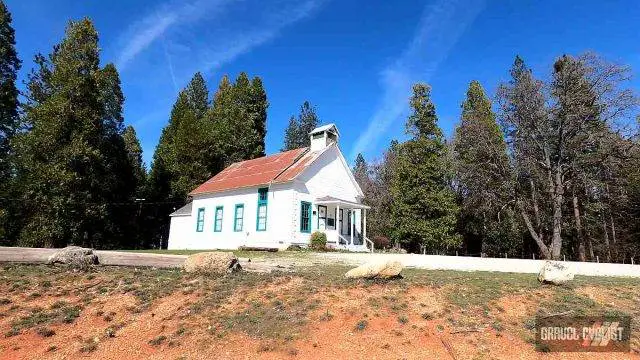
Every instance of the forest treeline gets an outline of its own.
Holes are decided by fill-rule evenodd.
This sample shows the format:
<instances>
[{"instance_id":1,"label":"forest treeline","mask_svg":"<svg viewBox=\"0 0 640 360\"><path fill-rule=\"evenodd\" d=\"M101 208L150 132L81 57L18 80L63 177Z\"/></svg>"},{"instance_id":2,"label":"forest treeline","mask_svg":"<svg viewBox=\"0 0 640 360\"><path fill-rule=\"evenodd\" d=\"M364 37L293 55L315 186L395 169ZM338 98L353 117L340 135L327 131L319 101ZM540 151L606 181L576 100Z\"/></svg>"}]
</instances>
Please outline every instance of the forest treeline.
<instances>
[{"instance_id":1,"label":"forest treeline","mask_svg":"<svg viewBox=\"0 0 640 360\"><path fill-rule=\"evenodd\" d=\"M639 225L640 208L640 156L634 124L638 100L628 87L630 68L608 62L593 54L559 57L540 81L518 56L509 72L510 81L499 85L495 98L488 96L479 82L472 81L462 102L460 121L451 139L447 140L439 125L429 86L418 82L407 93L411 112L407 119L404 141L393 141L379 160L367 163L361 154L354 162L354 173L365 194L364 202L372 207L368 215L369 236L381 247L400 246L413 252L547 258L628 262L640 249ZM98 34L90 19L69 22L62 40L46 54L37 54L22 93L16 88L17 74L22 65L15 50L15 35L7 7L0 1L0 245L59 247L71 244L101 248L146 248L166 246L170 213L188 202L188 192L233 162L264 156L268 99L262 80L242 72L234 80L224 76L211 93L201 73L196 73L186 87L179 92L148 169L142 159L142 150L134 128L123 123L124 98L117 68L112 64L101 65ZM283 137L283 151L308 145L308 132L319 124L314 105L304 101L297 116L292 116Z\"/></svg>"},{"instance_id":2,"label":"forest treeline","mask_svg":"<svg viewBox=\"0 0 640 360\"><path fill-rule=\"evenodd\" d=\"M169 214L187 202L189 192L233 162L264 156L268 99L261 79L242 72L233 80L224 75L212 97L202 73L196 73L184 89L180 91L169 115L169 122L163 129L149 169L144 165L141 146L134 127L124 125L123 108L125 99L116 67L112 64L101 65L98 33L90 19L68 22L63 39L46 54L36 54L23 93L16 86L17 75L22 65L15 48L15 32L11 24L11 16L5 4L0 2L0 245L43 247L60 247L72 244L104 249L129 248L155 248L167 245ZM304 101L297 118L292 116L285 138L284 150L308 144L308 132L317 126L318 121L313 105Z\"/></svg>"},{"instance_id":3,"label":"forest treeline","mask_svg":"<svg viewBox=\"0 0 640 360\"><path fill-rule=\"evenodd\" d=\"M354 172L365 194L365 202L372 207L368 219L369 232L379 247L400 246L415 252L539 258L596 261L630 262L640 251L640 155L636 127L638 99L628 87L631 76L631 68L608 62L593 53L576 56L563 55L552 64L547 82L537 78L520 57L516 57L509 74L511 80L499 85L494 102L489 98L479 82L472 81L462 102L460 121L451 140L447 142L437 124L437 117L427 84L414 84L410 104L412 112L406 123L407 142L393 141L380 160L368 164L361 155L355 161Z\"/></svg>"}]
</instances>

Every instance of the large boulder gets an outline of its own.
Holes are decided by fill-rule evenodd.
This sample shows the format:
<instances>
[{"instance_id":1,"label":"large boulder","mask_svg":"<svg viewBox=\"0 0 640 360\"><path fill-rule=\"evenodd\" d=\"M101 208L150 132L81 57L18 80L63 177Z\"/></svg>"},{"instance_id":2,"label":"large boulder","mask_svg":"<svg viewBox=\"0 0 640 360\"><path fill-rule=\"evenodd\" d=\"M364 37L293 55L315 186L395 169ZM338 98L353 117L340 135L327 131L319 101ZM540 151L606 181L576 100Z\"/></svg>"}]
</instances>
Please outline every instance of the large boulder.
<instances>
[{"instance_id":1,"label":"large boulder","mask_svg":"<svg viewBox=\"0 0 640 360\"><path fill-rule=\"evenodd\" d=\"M75 246L68 246L57 251L48 258L47 264L62 264L73 268L82 269L86 269L94 265L100 264L98 257L91 248L86 248Z\"/></svg>"},{"instance_id":2,"label":"large boulder","mask_svg":"<svg viewBox=\"0 0 640 360\"><path fill-rule=\"evenodd\" d=\"M376 278L385 279L398 277L403 269L403 265L398 261L392 260L380 260L378 261L372 261L357 267L348 271L345 275L346 278L360 278L371 279Z\"/></svg>"},{"instance_id":3,"label":"large boulder","mask_svg":"<svg viewBox=\"0 0 640 360\"><path fill-rule=\"evenodd\" d=\"M189 273L221 274L224 274L241 270L241 267L236 256L230 252L201 252L189 256L186 260L183 266L184 270Z\"/></svg>"},{"instance_id":4,"label":"large boulder","mask_svg":"<svg viewBox=\"0 0 640 360\"><path fill-rule=\"evenodd\" d=\"M543 283L547 283L557 285L561 285L573 280L575 273L570 265L562 262L554 261L546 261L540 271L538 276L538 280Z\"/></svg>"}]
</instances>

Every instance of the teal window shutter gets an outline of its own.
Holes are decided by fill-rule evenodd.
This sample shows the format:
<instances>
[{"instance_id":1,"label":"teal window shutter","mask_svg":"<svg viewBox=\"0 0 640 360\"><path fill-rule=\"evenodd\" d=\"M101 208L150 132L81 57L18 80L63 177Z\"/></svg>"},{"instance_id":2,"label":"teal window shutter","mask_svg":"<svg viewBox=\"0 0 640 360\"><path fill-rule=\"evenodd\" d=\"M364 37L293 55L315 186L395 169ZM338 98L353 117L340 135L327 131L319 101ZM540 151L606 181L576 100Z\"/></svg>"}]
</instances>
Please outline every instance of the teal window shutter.
<instances>
[{"instance_id":1,"label":"teal window shutter","mask_svg":"<svg viewBox=\"0 0 640 360\"><path fill-rule=\"evenodd\" d=\"M204 227L204 220L205 208L199 208L197 214L197 218L196 231L198 232L202 232Z\"/></svg>"},{"instance_id":2,"label":"teal window shutter","mask_svg":"<svg viewBox=\"0 0 640 360\"><path fill-rule=\"evenodd\" d=\"M218 232L222 231L223 211L223 206L217 206L215 211L215 215L214 232Z\"/></svg>"},{"instance_id":3,"label":"teal window shutter","mask_svg":"<svg viewBox=\"0 0 640 360\"><path fill-rule=\"evenodd\" d=\"M236 204L235 206L234 219L234 230L235 232L239 232L243 230L244 209L244 204Z\"/></svg>"},{"instance_id":4,"label":"teal window shutter","mask_svg":"<svg viewBox=\"0 0 640 360\"><path fill-rule=\"evenodd\" d=\"M267 212L268 192L268 188L259 188L258 191L258 203L257 210L256 231L265 231L267 224Z\"/></svg>"},{"instance_id":5,"label":"teal window shutter","mask_svg":"<svg viewBox=\"0 0 640 360\"><path fill-rule=\"evenodd\" d=\"M304 233L310 233L311 231L311 203L303 201L301 202L300 211L300 231Z\"/></svg>"}]
</instances>

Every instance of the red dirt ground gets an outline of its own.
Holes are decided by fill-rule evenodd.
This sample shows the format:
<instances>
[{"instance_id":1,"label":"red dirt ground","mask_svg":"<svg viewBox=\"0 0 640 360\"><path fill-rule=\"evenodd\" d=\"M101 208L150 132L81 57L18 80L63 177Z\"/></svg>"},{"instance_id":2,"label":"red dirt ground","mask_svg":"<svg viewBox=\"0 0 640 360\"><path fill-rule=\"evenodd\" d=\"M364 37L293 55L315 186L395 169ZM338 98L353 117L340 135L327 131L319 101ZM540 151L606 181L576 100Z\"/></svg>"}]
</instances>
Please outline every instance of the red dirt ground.
<instances>
[{"instance_id":1,"label":"red dirt ground","mask_svg":"<svg viewBox=\"0 0 640 360\"><path fill-rule=\"evenodd\" d=\"M420 280L385 283L364 283L333 284L295 275L217 280L144 270L102 270L94 275L58 272L50 276L48 268L19 268L0 271L0 352L0 359L197 359L462 359L640 359L638 353L537 353L530 341L532 333L522 325L535 314L540 302L553 297L553 289L542 287L495 297L482 307L462 308L451 304L452 284L427 286ZM82 307L79 317L69 323L58 321L22 328L16 335L9 332L18 321L33 313L34 307L50 312L62 300ZM599 303L625 302L624 307L631 310L638 305L636 297L617 298L606 288L584 286L574 291ZM47 337L37 330L43 326L56 332ZM254 328L259 329L264 336L249 335ZM160 283L160 278L175 276L171 282ZM169 291L161 294L164 284L171 284ZM145 300L143 290L154 296ZM274 334L269 333L271 324L275 327Z\"/></svg>"},{"instance_id":2,"label":"red dirt ground","mask_svg":"<svg viewBox=\"0 0 640 360\"><path fill-rule=\"evenodd\" d=\"M600 354L575 353L553 354L539 353L518 335L507 330L498 333L489 327L478 331L457 333L447 321L438 291L427 287L412 288L399 294L397 289L389 290L381 285L367 288L335 289L316 294L325 305L310 314L305 336L285 343L253 338L241 332L231 332L220 338L211 335L208 331L212 325L202 316L189 316L188 305L197 300L198 294L185 295L178 293L158 299L151 307L140 313L132 313L128 310L137 303L133 295L112 295L99 298L83 309L80 317L73 324L51 325L56 335L45 338L36 334L35 328L26 330L20 335L0 339L0 359L73 359L80 358L103 359L283 359L487 359L566 359L605 358ZM518 323L524 315L533 312L536 305L521 294L500 298L497 302L505 311L498 316L505 324ZM366 306L373 293L377 296L402 296L411 300L406 323L401 325L396 314L384 306ZM267 287L267 291L295 290L300 281L294 280ZM51 298L44 296L30 302L30 306L49 306L61 297ZM95 338L97 346L94 352L84 353L78 349ZM606 359L638 359L638 354L609 354ZM168 339L158 346L150 345L147 341L165 333ZM10 329L10 317L0 318L0 328L3 333ZM105 329L116 324L120 327L113 338L105 336ZM366 328L360 331L354 327L362 318L367 320ZM174 335L181 323L187 329L183 335ZM334 316L328 321L318 320L327 311ZM240 299L230 299L228 306L240 306ZM432 320L422 319L421 313L436 314ZM112 321L107 321L100 315L114 312ZM49 350L51 346L57 346L54 352ZM7 310L6 304L0 310Z\"/></svg>"}]
</instances>

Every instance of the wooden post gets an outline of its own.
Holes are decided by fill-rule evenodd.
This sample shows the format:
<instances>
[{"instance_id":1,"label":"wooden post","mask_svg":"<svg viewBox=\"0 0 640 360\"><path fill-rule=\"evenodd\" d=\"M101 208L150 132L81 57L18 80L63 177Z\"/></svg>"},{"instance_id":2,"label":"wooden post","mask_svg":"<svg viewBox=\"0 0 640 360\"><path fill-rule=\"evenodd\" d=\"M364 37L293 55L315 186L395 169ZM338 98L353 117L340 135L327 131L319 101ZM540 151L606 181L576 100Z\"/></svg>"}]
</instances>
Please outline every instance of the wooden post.
<instances>
[{"instance_id":1,"label":"wooden post","mask_svg":"<svg viewBox=\"0 0 640 360\"><path fill-rule=\"evenodd\" d=\"M508 258L507 253L506 251L505 254L505 258Z\"/></svg>"},{"instance_id":2,"label":"wooden post","mask_svg":"<svg viewBox=\"0 0 640 360\"><path fill-rule=\"evenodd\" d=\"M458 256L458 252L457 249L455 253L456 255L454 256Z\"/></svg>"},{"instance_id":3,"label":"wooden post","mask_svg":"<svg viewBox=\"0 0 640 360\"><path fill-rule=\"evenodd\" d=\"M367 232L366 213L366 209L363 209L361 210L362 214L363 234L363 241L366 245Z\"/></svg>"},{"instance_id":4,"label":"wooden post","mask_svg":"<svg viewBox=\"0 0 640 360\"><path fill-rule=\"evenodd\" d=\"M599 256L596 256L597 262L598 264L599 262Z\"/></svg>"},{"instance_id":5,"label":"wooden post","mask_svg":"<svg viewBox=\"0 0 640 360\"><path fill-rule=\"evenodd\" d=\"M338 241L337 245L341 245L339 244L340 238L341 233L342 235L342 227L340 221L340 208L338 203L336 206L336 225L335 227L338 231Z\"/></svg>"},{"instance_id":6,"label":"wooden post","mask_svg":"<svg viewBox=\"0 0 640 360\"><path fill-rule=\"evenodd\" d=\"M532 253L532 257L534 261L535 259L535 253Z\"/></svg>"},{"instance_id":7,"label":"wooden post","mask_svg":"<svg viewBox=\"0 0 640 360\"><path fill-rule=\"evenodd\" d=\"M563 255L563 261L566 261L566 255Z\"/></svg>"},{"instance_id":8,"label":"wooden post","mask_svg":"<svg viewBox=\"0 0 640 360\"><path fill-rule=\"evenodd\" d=\"M355 230L355 213L352 209L350 212L351 231L350 234L350 244L348 245L353 245L353 237Z\"/></svg>"},{"instance_id":9,"label":"wooden post","mask_svg":"<svg viewBox=\"0 0 640 360\"><path fill-rule=\"evenodd\" d=\"M635 258L631 257L631 264L634 265L634 259Z\"/></svg>"}]
</instances>

